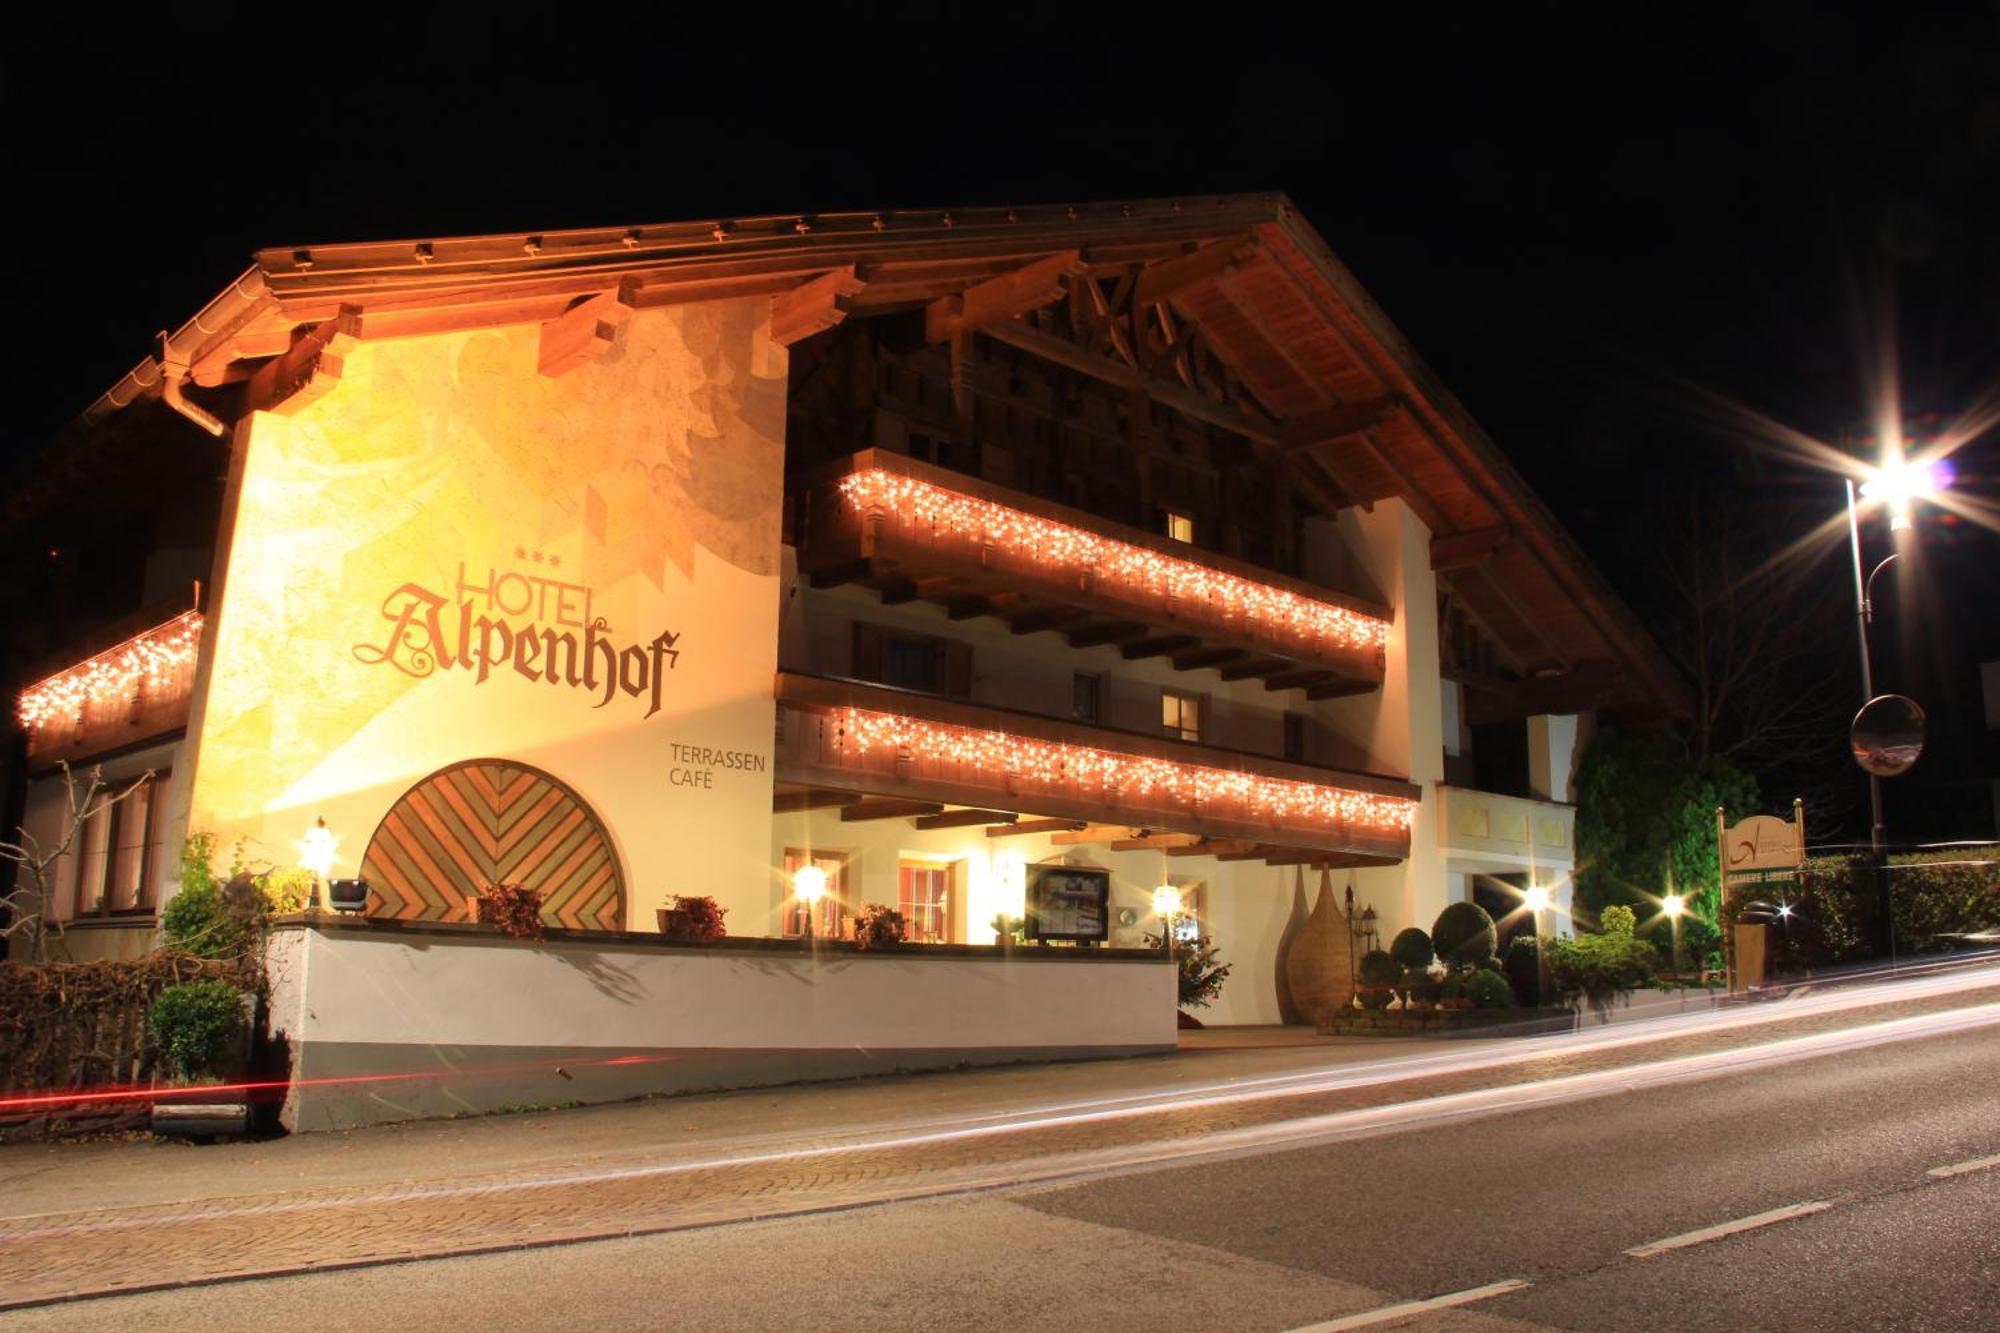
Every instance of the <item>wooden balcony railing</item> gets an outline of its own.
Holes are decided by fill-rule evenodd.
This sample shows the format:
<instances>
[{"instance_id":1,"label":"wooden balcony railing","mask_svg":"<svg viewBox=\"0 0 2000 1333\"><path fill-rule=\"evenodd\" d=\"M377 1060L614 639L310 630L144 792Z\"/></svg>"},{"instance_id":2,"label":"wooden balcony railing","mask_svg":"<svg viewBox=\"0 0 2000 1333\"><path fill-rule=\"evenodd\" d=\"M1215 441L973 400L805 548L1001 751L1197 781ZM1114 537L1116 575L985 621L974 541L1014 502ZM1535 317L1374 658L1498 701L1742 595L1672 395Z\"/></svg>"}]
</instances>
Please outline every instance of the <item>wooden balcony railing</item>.
<instances>
[{"instance_id":1,"label":"wooden balcony railing","mask_svg":"<svg viewBox=\"0 0 2000 1333\"><path fill-rule=\"evenodd\" d=\"M780 735L776 765L779 782L832 791L1036 815L1200 836L1240 860L1273 846L1377 860L1405 857L1419 788L1392 778L1320 768L842 680L780 673L777 690Z\"/></svg>"},{"instance_id":2,"label":"wooden balcony railing","mask_svg":"<svg viewBox=\"0 0 2000 1333\"><path fill-rule=\"evenodd\" d=\"M203 619L197 611L187 611L29 686L17 699L17 717L27 733L29 758L37 766L98 755L164 736L186 727Z\"/></svg>"},{"instance_id":3,"label":"wooden balcony railing","mask_svg":"<svg viewBox=\"0 0 2000 1333\"><path fill-rule=\"evenodd\" d=\"M1181 670L1215 669L1225 680L1260 679L1272 690L1301 689L1314 700L1370 691L1381 685L1391 615L1385 607L884 451L870 450L793 481L801 568L817 586L865 583L893 602L921 598L944 604L956 619L986 614L1006 619L1017 633L1062 631L1076 648L1117 645L1128 659L1160 658Z\"/></svg>"}]
</instances>

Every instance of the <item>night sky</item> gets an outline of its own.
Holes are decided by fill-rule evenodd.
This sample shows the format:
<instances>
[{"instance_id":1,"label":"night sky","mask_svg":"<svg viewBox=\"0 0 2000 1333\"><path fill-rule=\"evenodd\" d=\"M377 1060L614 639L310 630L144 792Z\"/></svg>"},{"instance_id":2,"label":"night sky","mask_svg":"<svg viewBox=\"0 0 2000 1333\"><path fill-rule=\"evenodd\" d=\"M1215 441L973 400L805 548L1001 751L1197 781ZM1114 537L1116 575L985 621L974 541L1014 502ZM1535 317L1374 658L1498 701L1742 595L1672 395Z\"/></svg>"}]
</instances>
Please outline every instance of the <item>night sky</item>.
<instances>
[{"instance_id":1,"label":"night sky","mask_svg":"<svg viewBox=\"0 0 2000 1333\"><path fill-rule=\"evenodd\" d=\"M1362 22L1345 6L1316 31L1222 5L1184 21L1158 6L1100 22L1084 11L857 7L809 32L768 11L724 12L641 33L625 9L504 32L469 22L323 12L296 33L249 22L227 37L18 34L0 57L0 103L10 141L5 457L42 443L246 265L253 247L808 211L1286 190L1629 598L1644 611L1658 595L1632 537L1673 496L1732 490L1774 538L1838 511L1839 483L1746 445L1709 406L1718 395L1827 440L1865 424L1874 347L1899 348L1905 407L1952 418L2000 387L2000 4L1916 16L1903 7L1836 15L1789 7L1609 20L1596 7L1512 6L1501 17ZM1998 657L2000 544L1963 522L1926 533L1953 601L1951 641L1923 640L1956 711L1979 656ZM1991 437L1959 456L1960 489L2000 496Z\"/></svg>"}]
</instances>

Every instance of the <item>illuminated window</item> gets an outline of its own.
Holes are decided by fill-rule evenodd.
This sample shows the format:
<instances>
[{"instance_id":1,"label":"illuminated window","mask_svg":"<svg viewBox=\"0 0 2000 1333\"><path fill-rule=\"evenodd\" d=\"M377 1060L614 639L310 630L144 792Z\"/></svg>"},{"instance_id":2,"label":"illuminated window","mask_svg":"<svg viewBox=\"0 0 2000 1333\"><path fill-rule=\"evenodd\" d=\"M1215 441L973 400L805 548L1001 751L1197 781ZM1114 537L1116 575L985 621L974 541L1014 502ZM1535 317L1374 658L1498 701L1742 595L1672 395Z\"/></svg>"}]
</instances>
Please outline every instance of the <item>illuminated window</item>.
<instances>
[{"instance_id":1,"label":"illuminated window","mask_svg":"<svg viewBox=\"0 0 2000 1333\"><path fill-rule=\"evenodd\" d=\"M815 936L825 939L852 938L850 915L846 903L846 854L819 852L811 855L810 861L826 873L826 892L819 904L818 917L813 924ZM806 933L808 907L792 895L790 888L795 871L807 863L807 855L802 849L787 849L784 856L785 905L781 915L781 934L787 938L798 938Z\"/></svg>"},{"instance_id":2,"label":"illuminated window","mask_svg":"<svg viewBox=\"0 0 2000 1333\"><path fill-rule=\"evenodd\" d=\"M1093 674L1076 673L1073 678L1072 716L1077 720L1094 723L1100 721L1102 694L1102 677Z\"/></svg>"},{"instance_id":3,"label":"illuminated window","mask_svg":"<svg viewBox=\"0 0 2000 1333\"><path fill-rule=\"evenodd\" d=\"M1200 881L1185 881L1177 878L1169 881L1179 890L1181 907L1173 922L1173 933L1177 943L1190 943L1199 939L1205 931L1201 913L1202 885Z\"/></svg>"},{"instance_id":4,"label":"illuminated window","mask_svg":"<svg viewBox=\"0 0 2000 1333\"><path fill-rule=\"evenodd\" d=\"M951 940L950 868L948 864L906 860L899 866L899 909L905 920L907 941L925 943L945 943Z\"/></svg>"},{"instance_id":5,"label":"illuminated window","mask_svg":"<svg viewBox=\"0 0 2000 1333\"><path fill-rule=\"evenodd\" d=\"M1199 741L1201 737L1202 716L1204 699L1200 696L1163 688L1162 693L1162 728L1166 735L1186 741Z\"/></svg>"},{"instance_id":6,"label":"illuminated window","mask_svg":"<svg viewBox=\"0 0 2000 1333\"><path fill-rule=\"evenodd\" d=\"M1170 539L1185 543L1192 543L1194 539L1194 528L1192 516L1171 510L1162 510L1162 530Z\"/></svg>"}]
</instances>

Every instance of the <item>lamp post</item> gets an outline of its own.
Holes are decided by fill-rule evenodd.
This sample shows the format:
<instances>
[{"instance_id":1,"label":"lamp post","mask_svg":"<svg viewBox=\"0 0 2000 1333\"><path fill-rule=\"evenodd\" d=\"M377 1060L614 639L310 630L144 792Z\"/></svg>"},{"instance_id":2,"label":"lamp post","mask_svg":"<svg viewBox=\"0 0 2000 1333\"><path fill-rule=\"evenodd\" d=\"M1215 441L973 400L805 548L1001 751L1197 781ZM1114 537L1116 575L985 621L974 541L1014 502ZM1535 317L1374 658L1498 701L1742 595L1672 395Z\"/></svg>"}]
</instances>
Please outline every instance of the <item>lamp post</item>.
<instances>
[{"instance_id":1,"label":"lamp post","mask_svg":"<svg viewBox=\"0 0 2000 1333\"><path fill-rule=\"evenodd\" d=\"M1180 913L1182 903L1179 890L1172 885L1163 883L1154 889L1152 897L1153 912L1161 918L1163 946L1170 960L1174 957L1173 940L1173 918Z\"/></svg>"},{"instance_id":2,"label":"lamp post","mask_svg":"<svg viewBox=\"0 0 2000 1333\"><path fill-rule=\"evenodd\" d=\"M333 863L336 840L323 817L318 817L301 842L301 865L312 873L314 878L309 907L316 909L324 905L325 888Z\"/></svg>"},{"instance_id":3,"label":"lamp post","mask_svg":"<svg viewBox=\"0 0 2000 1333\"><path fill-rule=\"evenodd\" d=\"M1524 905L1531 914L1536 945L1537 973L1536 1005L1538 1009L1546 1005L1547 981L1547 963L1542 925L1542 912L1550 906L1551 896L1546 886L1532 885L1524 893Z\"/></svg>"},{"instance_id":4,"label":"lamp post","mask_svg":"<svg viewBox=\"0 0 2000 1333\"><path fill-rule=\"evenodd\" d=\"M805 920L804 935L809 944L815 939L815 918L818 905L825 895L827 886L827 874L821 867L808 863L798 867L793 873L793 885L795 897L805 906Z\"/></svg>"},{"instance_id":5,"label":"lamp post","mask_svg":"<svg viewBox=\"0 0 2000 1333\"><path fill-rule=\"evenodd\" d=\"M1891 535L1911 531L1913 500L1931 494L1938 484L1935 470L1927 464L1909 464L1897 450L1893 451L1859 488L1860 497L1881 503L1889 510ZM1872 621L1872 587L1876 577L1902 554L1899 550L1889 554L1864 575L1856 486L1851 478L1845 481L1848 525L1857 614L1857 632L1864 706L1875 697L1868 629ZM1880 779L1876 773L1868 772L1871 825L1871 857L1880 934L1885 955L1894 963L1894 930L1886 867L1886 835Z\"/></svg>"},{"instance_id":6,"label":"lamp post","mask_svg":"<svg viewBox=\"0 0 2000 1333\"><path fill-rule=\"evenodd\" d=\"M1676 984L1680 985L1680 921L1686 907L1685 898L1680 894L1670 892L1664 896L1662 903L1663 909L1669 918L1672 932L1672 963L1676 978Z\"/></svg>"}]
</instances>

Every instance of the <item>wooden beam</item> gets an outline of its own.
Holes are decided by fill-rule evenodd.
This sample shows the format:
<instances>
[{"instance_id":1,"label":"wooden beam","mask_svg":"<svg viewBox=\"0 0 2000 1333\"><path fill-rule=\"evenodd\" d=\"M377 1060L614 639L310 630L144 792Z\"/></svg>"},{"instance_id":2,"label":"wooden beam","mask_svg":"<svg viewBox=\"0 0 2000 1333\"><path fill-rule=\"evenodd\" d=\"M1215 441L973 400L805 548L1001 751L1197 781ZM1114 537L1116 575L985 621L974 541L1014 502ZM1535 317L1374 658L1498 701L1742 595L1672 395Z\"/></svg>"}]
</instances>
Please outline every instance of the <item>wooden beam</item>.
<instances>
[{"instance_id":1,"label":"wooden beam","mask_svg":"<svg viewBox=\"0 0 2000 1333\"><path fill-rule=\"evenodd\" d=\"M1139 837L1113 840L1110 845L1111 851L1126 851L1185 848L1200 843L1202 839L1201 835L1186 833L1149 833Z\"/></svg>"},{"instance_id":2,"label":"wooden beam","mask_svg":"<svg viewBox=\"0 0 2000 1333\"><path fill-rule=\"evenodd\" d=\"M1073 250L1055 254L931 302L925 309L925 340L940 343L960 334L1006 320L1055 301L1065 295L1064 279L1085 269L1080 252Z\"/></svg>"},{"instance_id":3,"label":"wooden beam","mask_svg":"<svg viewBox=\"0 0 2000 1333\"><path fill-rule=\"evenodd\" d=\"M1333 679L1333 673L1322 669L1312 668L1298 668L1293 670L1283 671L1267 676L1264 683L1267 690L1276 691L1311 687Z\"/></svg>"},{"instance_id":4,"label":"wooden beam","mask_svg":"<svg viewBox=\"0 0 2000 1333\"><path fill-rule=\"evenodd\" d=\"M1124 645L1121 650L1126 660L1139 660L1173 654L1197 647L1201 641L1196 635L1178 634L1144 639Z\"/></svg>"},{"instance_id":5,"label":"wooden beam","mask_svg":"<svg viewBox=\"0 0 2000 1333\"><path fill-rule=\"evenodd\" d=\"M1055 845L1078 845L1109 842L1140 836L1143 830L1123 825L1106 825L1090 824L1079 830L1055 833L1050 840Z\"/></svg>"},{"instance_id":6,"label":"wooden beam","mask_svg":"<svg viewBox=\"0 0 2000 1333\"><path fill-rule=\"evenodd\" d=\"M773 811L777 813L802 811L855 804L863 798L858 793L821 789L802 791L774 793L772 804Z\"/></svg>"},{"instance_id":7,"label":"wooden beam","mask_svg":"<svg viewBox=\"0 0 2000 1333\"><path fill-rule=\"evenodd\" d=\"M552 379L597 358L612 345L619 327L634 313L639 281L629 277L616 289L591 296L541 324L538 352L538 372Z\"/></svg>"},{"instance_id":8,"label":"wooden beam","mask_svg":"<svg viewBox=\"0 0 2000 1333\"><path fill-rule=\"evenodd\" d=\"M943 805L939 802L893 798L860 800L847 806L841 812L842 822L857 822L880 819L936 814L942 811Z\"/></svg>"},{"instance_id":9,"label":"wooden beam","mask_svg":"<svg viewBox=\"0 0 2000 1333\"><path fill-rule=\"evenodd\" d=\"M1022 635L1056 629L1085 617L1088 613L1081 609L1070 607L1054 607L1027 612L1013 617L1009 621L1013 634Z\"/></svg>"},{"instance_id":10,"label":"wooden beam","mask_svg":"<svg viewBox=\"0 0 2000 1333\"><path fill-rule=\"evenodd\" d=\"M1248 853L1253 845L1246 840L1226 839L1203 839L1196 843L1162 848L1166 855L1171 857L1202 856L1225 856L1235 853Z\"/></svg>"},{"instance_id":11,"label":"wooden beam","mask_svg":"<svg viewBox=\"0 0 2000 1333\"><path fill-rule=\"evenodd\" d=\"M1328 405L1297 414L1281 423L1282 443L1287 450L1299 450L1360 433L1380 423L1399 403L1393 396L1385 395L1349 403Z\"/></svg>"},{"instance_id":12,"label":"wooden beam","mask_svg":"<svg viewBox=\"0 0 2000 1333\"><path fill-rule=\"evenodd\" d=\"M1165 301L1187 289L1213 280L1241 266L1254 254L1255 242L1251 236L1243 235L1214 241L1189 254L1157 262L1141 268L1137 276L1132 301L1134 309L1142 309Z\"/></svg>"},{"instance_id":13,"label":"wooden beam","mask_svg":"<svg viewBox=\"0 0 2000 1333\"><path fill-rule=\"evenodd\" d=\"M1070 632L1068 636L1071 646L1079 649L1126 642L1144 637L1148 631L1146 626L1136 621L1110 621L1087 626Z\"/></svg>"},{"instance_id":14,"label":"wooden beam","mask_svg":"<svg viewBox=\"0 0 2000 1333\"><path fill-rule=\"evenodd\" d=\"M920 830L942 829L982 825L1011 825L1018 821L1019 816L1015 813L984 809L960 809L932 815L919 816L913 820L914 827Z\"/></svg>"},{"instance_id":15,"label":"wooden beam","mask_svg":"<svg viewBox=\"0 0 2000 1333\"><path fill-rule=\"evenodd\" d=\"M1311 701L1323 701L1372 693L1381 688L1378 683L1359 679L1337 679L1332 681L1306 687L1306 698Z\"/></svg>"},{"instance_id":16,"label":"wooden beam","mask_svg":"<svg viewBox=\"0 0 2000 1333\"><path fill-rule=\"evenodd\" d=\"M1249 660L1230 663L1220 668L1219 673L1224 681L1235 681L1269 675L1286 667L1288 663L1282 659L1268 658L1254 658Z\"/></svg>"},{"instance_id":17,"label":"wooden beam","mask_svg":"<svg viewBox=\"0 0 2000 1333\"><path fill-rule=\"evenodd\" d=\"M1513 544L1516 534L1510 525L1500 524L1436 536L1431 543L1431 563L1434 573L1449 573L1483 563Z\"/></svg>"},{"instance_id":18,"label":"wooden beam","mask_svg":"<svg viewBox=\"0 0 2000 1333\"><path fill-rule=\"evenodd\" d=\"M1186 671L1223 666L1247 657L1248 653L1242 649L1219 646L1210 646L1177 653L1173 656L1172 665L1178 670Z\"/></svg>"},{"instance_id":19,"label":"wooden beam","mask_svg":"<svg viewBox=\"0 0 2000 1333\"><path fill-rule=\"evenodd\" d=\"M1235 409L1209 400L1196 391L1147 376L1124 362L1101 356L1064 339L1030 327L1018 321L1002 321L982 328L983 335L1081 373L1121 387L1143 389L1151 399L1188 417L1228 430L1252 440L1273 444L1283 443L1279 426Z\"/></svg>"},{"instance_id":20,"label":"wooden beam","mask_svg":"<svg viewBox=\"0 0 2000 1333\"><path fill-rule=\"evenodd\" d=\"M845 320L854 308L854 300L868 285L855 264L820 275L774 297L770 330L770 339L779 345L788 347L801 340L836 326Z\"/></svg>"},{"instance_id":21,"label":"wooden beam","mask_svg":"<svg viewBox=\"0 0 2000 1333\"><path fill-rule=\"evenodd\" d=\"M1022 819L1007 827L990 827L986 829L986 836L996 838L1032 834L1074 832L1088 828L1087 821L1045 818L1041 819Z\"/></svg>"},{"instance_id":22,"label":"wooden beam","mask_svg":"<svg viewBox=\"0 0 2000 1333\"><path fill-rule=\"evenodd\" d=\"M361 325L359 311L345 306L338 315L313 327L295 330L295 339L288 351L261 366L251 377L245 389L244 412L260 410L293 414L338 384L345 357L359 336Z\"/></svg>"}]
</instances>

